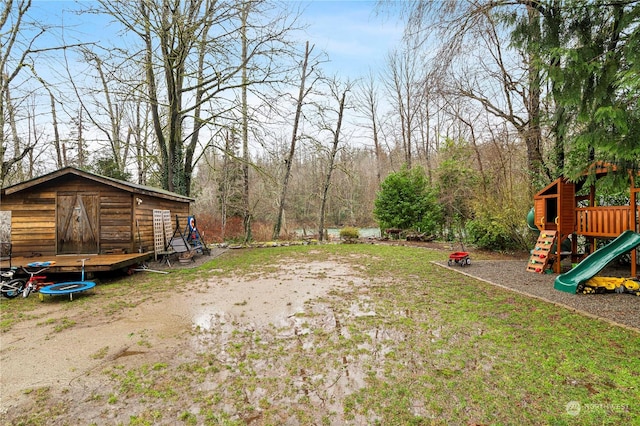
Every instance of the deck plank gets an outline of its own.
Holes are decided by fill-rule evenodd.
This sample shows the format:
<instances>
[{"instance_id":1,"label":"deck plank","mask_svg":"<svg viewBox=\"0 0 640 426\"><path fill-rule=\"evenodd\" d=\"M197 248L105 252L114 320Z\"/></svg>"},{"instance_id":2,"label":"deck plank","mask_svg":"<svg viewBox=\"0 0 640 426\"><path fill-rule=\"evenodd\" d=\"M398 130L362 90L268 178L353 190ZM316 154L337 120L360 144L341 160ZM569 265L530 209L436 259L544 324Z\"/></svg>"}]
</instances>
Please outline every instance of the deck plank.
<instances>
[{"instance_id":1,"label":"deck plank","mask_svg":"<svg viewBox=\"0 0 640 426\"><path fill-rule=\"evenodd\" d=\"M37 262L55 261L55 265L51 266L46 273L58 273L81 272L82 264L81 259L89 259L85 261L85 272L101 272L112 271L128 267L132 265L139 264L152 257L153 252L146 252L144 253L118 254L96 254L74 255L41 256L35 257L13 257L11 260L11 266L18 267L26 267L28 263ZM9 260L1 260L0 267L3 269L9 268Z\"/></svg>"}]
</instances>

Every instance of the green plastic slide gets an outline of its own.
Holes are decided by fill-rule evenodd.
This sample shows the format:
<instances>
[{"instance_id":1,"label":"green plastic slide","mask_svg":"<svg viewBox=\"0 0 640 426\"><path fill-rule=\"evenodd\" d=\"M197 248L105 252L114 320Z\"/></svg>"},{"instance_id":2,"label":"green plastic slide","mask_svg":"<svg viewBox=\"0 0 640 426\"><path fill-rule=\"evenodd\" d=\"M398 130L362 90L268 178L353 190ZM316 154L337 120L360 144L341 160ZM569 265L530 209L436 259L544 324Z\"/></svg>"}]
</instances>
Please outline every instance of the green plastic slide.
<instances>
[{"instance_id":1,"label":"green plastic slide","mask_svg":"<svg viewBox=\"0 0 640 426\"><path fill-rule=\"evenodd\" d=\"M554 284L554 289L570 293L576 293L578 286L593 277L599 272L607 266L607 264L617 257L634 249L640 245L640 234L629 230L619 235L615 240L592 253L574 268L567 272L556 277Z\"/></svg>"}]
</instances>

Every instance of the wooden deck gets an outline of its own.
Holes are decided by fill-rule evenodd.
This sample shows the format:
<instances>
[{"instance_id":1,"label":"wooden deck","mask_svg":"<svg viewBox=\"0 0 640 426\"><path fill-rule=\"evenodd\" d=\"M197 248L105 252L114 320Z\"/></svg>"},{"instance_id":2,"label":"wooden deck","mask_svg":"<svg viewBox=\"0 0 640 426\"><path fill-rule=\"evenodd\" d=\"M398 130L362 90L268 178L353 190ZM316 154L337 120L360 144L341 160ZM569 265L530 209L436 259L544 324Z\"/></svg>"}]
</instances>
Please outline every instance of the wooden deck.
<instances>
[{"instance_id":1,"label":"wooden deck","mask_svg":"<svg viewBox=\"0 0 640 426\"><path fill-rule=\"evenodd\" d=\"M126 268L143 262L153 256L153 252L147 252L145 253L119 254L104 254L68 255L29 257L13 257L11 260L11 266L18 267L26 267L28 263L36 262L55 261L56 264L47 269L46 273L60 273L81 272L82 264L81 259L89 259L85 261L85 272L100 272L113 271ZM2 260L0 263L1 268L5 269L9 267L9 260Z\"/></svg>"}]
</instances>

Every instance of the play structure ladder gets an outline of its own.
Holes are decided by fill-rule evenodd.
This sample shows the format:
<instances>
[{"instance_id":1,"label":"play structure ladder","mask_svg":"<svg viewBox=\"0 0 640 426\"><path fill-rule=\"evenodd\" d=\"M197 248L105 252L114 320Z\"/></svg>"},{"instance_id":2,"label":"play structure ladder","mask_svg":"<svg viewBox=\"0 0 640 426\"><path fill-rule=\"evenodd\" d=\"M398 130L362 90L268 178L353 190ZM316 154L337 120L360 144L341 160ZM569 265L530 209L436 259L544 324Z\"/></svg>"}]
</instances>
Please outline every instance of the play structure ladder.
<instances>
[{"instance_id":1,"label":"play structure ladder","mask_svg":"<svg viewBox=\"0 0 640 426\"><path fill-rule=\"evenodd\" d=\"M543 230L540 234L538 238L534 249L527 264L527 271L539 273L543 273L547 268L549 262L556 238L556 231Z\"/></svg>"}]
</instances>

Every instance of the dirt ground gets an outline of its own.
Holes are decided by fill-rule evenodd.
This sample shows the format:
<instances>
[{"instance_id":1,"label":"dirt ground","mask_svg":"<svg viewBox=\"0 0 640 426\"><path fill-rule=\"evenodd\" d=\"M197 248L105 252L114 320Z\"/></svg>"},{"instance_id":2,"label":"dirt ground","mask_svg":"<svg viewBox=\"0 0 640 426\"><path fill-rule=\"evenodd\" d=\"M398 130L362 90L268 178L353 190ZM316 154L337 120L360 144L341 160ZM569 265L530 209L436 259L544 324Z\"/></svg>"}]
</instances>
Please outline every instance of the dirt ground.
<instances>
[{"instance_id":1,"label":"dirt ground","mask_svg":"<svg viewBox=\"0 0 640 426\"><path fill-rule=\"evenodd\" d=\"M75 296L73 302L42 303L22 321L0 336L0 418L3 424L14 424L23 412L34 412L41 392L51 395L61 394L76 402L66 407L65 419L78 419L79 424L112 424L129 421L125 412L118 413L115 406L105 412L105 403L90 404L91 395L102 395L111 384L105 382L104 371L114 368L124 369L156 364L201 351L207 344L199 336L214 329L228 335L241 330L257 330L273 324L284 333L293 333L300 328L295 315L302 311L306 301L327 295L331 290L346 285L358 285L361 280L345 266L332 262L315 262L306 264L280 265L278 274L242 279L211 279L204 282L187 283L180 293L170 294L170 298L152 298L116 318L100 315L90 310L74 310L72 315L67 311L71 303L82 302L82 298L100 298L100 284L93 291ZM155 270L167 270L169 266L152 263L148 266ZM201 257L186 267L193 267L212 258ZM2 303L21 303L21 298L9 300L3 299ZM46 421L42 424L76 424ZM175 262L174 268L185 267Z\"/></svg>"},{"instance_id":2,"label":"dirt ground","mask_svg":"<svg viewBox=\"0 0 640 426\"><path fill-rule=\"evenodd\" d=\"M24 412L37 412L38 399L54 395L63 395L64 399L75 402L62 408L66 419L81 419L79 424L113 424L127 422L131 408L125 403L107 405L104 396L114 384L104 377L106 371L164 363L203 351L210 342L202 340L202 331L216 331L216 339L229 341L234 332L249 332L271 326L281 334L296 334L305 328L296 315L304 310L306 301L327 297L334 288L366 288L359 274L342 263L316 262L278 265L277 271L266 276L216 279L186 283L182 292L153 297L116 317L96 314L91 308L74 309L72 316L69 312L70 303L44 303L8 331L0 335L0 418L3 424L12 424ZM494 282L514 275L507 270L523 271L522 260L489 259L475 262L463 271L473 276L475 270L484 281ZM521 273L521 289L549 287L549 277ZM629 295L627 299L630 318L639 318L640 303ZM320 326L338 327L330 312L320 311ZM91 292L77 297L78 303L83 298L99 298L101 290L99 286ZM160 270L168 267L154 263L151 268ZM22 300L2 300L2 303L20 303ZM199 264L211 258L199 258ZM354 315L368 315L365 310ZM434 246L445 251L449 247ZM45 422L41 424L72 424ZM339 382L333 391L339 392ZM618 309L610 313L615 316Z\"/></svg>"}]
</instances>

